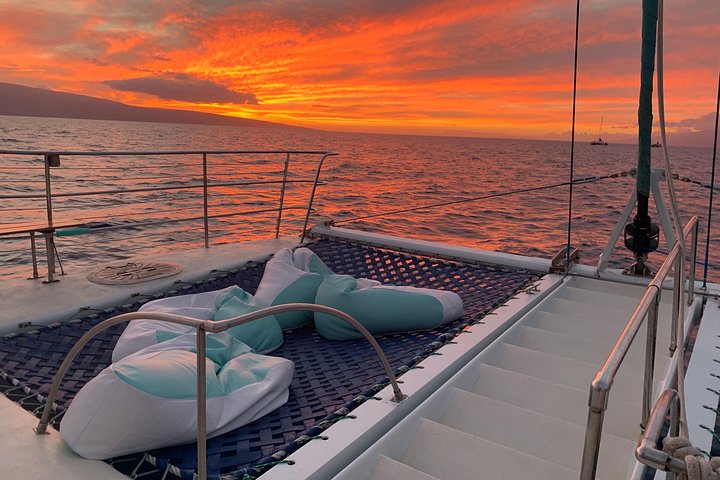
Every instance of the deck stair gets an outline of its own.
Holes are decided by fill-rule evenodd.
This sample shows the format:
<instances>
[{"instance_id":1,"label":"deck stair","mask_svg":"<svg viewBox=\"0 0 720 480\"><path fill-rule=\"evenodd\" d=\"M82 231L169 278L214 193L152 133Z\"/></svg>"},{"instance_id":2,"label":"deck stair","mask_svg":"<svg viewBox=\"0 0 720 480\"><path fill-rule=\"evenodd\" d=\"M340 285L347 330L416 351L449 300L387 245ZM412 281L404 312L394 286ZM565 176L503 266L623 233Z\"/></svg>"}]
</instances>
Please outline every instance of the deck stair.
<instances>
[{"instance_id":1,"label":"deck stair","mask_svg":"<svg viewBox=\"0 0 720 480\"><path fill-rule=\"evenodd\" d=\"M438 392L335 478L344 479L430 479L493 478L578 479L588 412L587 402L590 383L610 352L644 292L644 288L576 277L568 280L469 364ZM636 442L638 438L644 364L645 332L644 327L627 356L611 391L609 408L605 417L603 440L597 473L599 479L625 479L630 472ZM662 296L658 329L655 390L657 394L670 359L668 352L672 295L668 292Z\"/></svg>"}]
</instances>

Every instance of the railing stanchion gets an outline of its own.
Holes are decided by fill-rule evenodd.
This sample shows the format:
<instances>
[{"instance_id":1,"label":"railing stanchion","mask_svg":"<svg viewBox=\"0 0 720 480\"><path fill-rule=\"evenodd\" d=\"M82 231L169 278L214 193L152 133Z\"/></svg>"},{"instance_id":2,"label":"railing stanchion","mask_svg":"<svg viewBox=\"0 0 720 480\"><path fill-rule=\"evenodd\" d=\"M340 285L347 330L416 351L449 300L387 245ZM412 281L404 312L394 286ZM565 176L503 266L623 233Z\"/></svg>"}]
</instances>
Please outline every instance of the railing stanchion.
<instances>
[{"instance_id":1,"label":"railing stanchion","mask_svg":"<svg viewBox=\"0 0 720 480\"><path fill-rule=\"evenodd\" d=\"M50 170L51 154L44 154L44 170L46 210L46 214L47 224L51 228L53 225L52 197L51 190L51 183Z\"/></svg>"},{"instance_id":2,"label":"railing stanchion","mask_svg":"<svg viewBox=\"0 0 720 480\"><path fill-rule=\"evenodd\" d=\"M196 329L197 361L197 449L198 480L206 480L207 476L207 463L206 444L207 428L206 423L207 419L206 414L206 341L205 330L202 325L198 325Z\"/></svg>"},{"instance_id":3,"label":"railing stanchion","mask_svg":"<svg viewBox=\"0 0 720 480\"><path fill-rule=\"evenodd\" d=\"M58 281L54 278L55 268L55 251L53 235L53 231L46 231L44 233L46 249L47 265L47 280L44 281L44 283L52 283Z\"/></svg>"},{"instance_id":4,"label":"railing stanchion","mask_svg":"<svg viewBox=\"0 0 720 480\"><path fill-rule=\"evenodd\" d=\"M604 417L604 413L607 408L608 389L599 388L594 381L591 386L589 400L589 409L580 475L580 480L591 480L595 478L598 457L597 453L600 447Z\"/></svg>"},{"instance_id":5,"label":"railing stanchion","mask_svg":"<svg viewBox=\"0 0 720 480\"><path fill-rule=\"evenodd\" d=\"M694 228L692 229L691 244L690 270L689 274L688 287L688 293L687 304L688 306L692 305L694 298L694 293L696 273L697 250L697 246L699 222L696 222Z\"/></svg>"},{"instance_id":6,"label":"railing stanchion","mask_svg":"<svg viewBox=\"0 0 720 480\"><path fill-rule=\"evenodd\" d=\"M207 163L207 153L203 153L203 209L204 231L204 236L205 248L209 248L209 228L208 205L208 186Z\"/></svg>"},{"instance_id":7,"label":"railing stanchion","mask_svg":"<svg viewBox=\"0 0 720 480\"><path fill-rule=\"evenodd\" d=\"M49 153L44 155L44 169L46 212L47 225L51 230L53 227L53 214L52 203L51 180L50 171L51 163L58 166L60 157ZM52 283L56 281L54 278L55 267L54 250L52 235L52 230L44 233L46 247L47 269L47 279L44 283Z\"/></svg>"},{"instance_id":8,"label":"railing stanchion","mask_svg":"<svg viewBox=\"0 0 720 480\"><path fill-rule=\"evenodd\" d=\"M35 279L39 278L38 266L37 261L37 249L36 245L35 232L30 231L31 252L33 272L31 279Z\"/></svg>"},{"instance_id":9,"label":"railing stanchion","mask_svg":"<svg viewBox=\"0 0 720 480\"><path fill-rule=\"evenodd\" d=\"M277 221L276 226L275 238L279 238L280 228L282 217L284 201L285 194L287 182L287 178L290 159L290 153L287 153L284 165L283 180L281 186L279 201L279 205Z\"/></svg>"},{"instance_id":10,"label":"railing stanchion","mask_svg":"<svg viewBox=\"0 0 720 480\"><path fill-rule=\"evenodd\" d=\"M684 252L680 248L680 252L674 260L673 293L672 319L671 328L670 353L673 355L677 348L677 334L680 305L680 291L683 287L683 279L681 274L682 270L682 264Z\"/></svg>"},{"instance_id":11,"label":"railing stanchion","mask_svg":"<svg viewBox=\"0 0 720 480\"><path fill-rule=\"evenodd\" d=\"M660 290L658 289L648 311L645 357L645 367L643 393L642 416L640 425L643 432L645 431L651 411L654 374L654 368L656 348L657 327L660 296Z\"/></svg>"}]
</instances>

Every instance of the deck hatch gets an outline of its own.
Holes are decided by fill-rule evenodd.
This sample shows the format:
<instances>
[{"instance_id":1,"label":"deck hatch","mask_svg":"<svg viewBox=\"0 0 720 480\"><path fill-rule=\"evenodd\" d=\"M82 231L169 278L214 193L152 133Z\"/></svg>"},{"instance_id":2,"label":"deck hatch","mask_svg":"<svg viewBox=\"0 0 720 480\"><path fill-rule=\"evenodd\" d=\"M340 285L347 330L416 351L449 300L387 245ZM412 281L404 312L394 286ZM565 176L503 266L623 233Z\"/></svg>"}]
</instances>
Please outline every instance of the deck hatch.
<instances>
[{"instance_id":1,"label":"deck hatch","mask_svg":"<svg viewBox=\"0 0 720 480\"><path fill-rule=\"evenodd\" d=\"M96 270L86 277L92 282L107 285L130 285L175 275L182 271L182 267L176 264L159 262L135 261L133 262L126 262L107 265Z\"/></svg>"}]
</instances>

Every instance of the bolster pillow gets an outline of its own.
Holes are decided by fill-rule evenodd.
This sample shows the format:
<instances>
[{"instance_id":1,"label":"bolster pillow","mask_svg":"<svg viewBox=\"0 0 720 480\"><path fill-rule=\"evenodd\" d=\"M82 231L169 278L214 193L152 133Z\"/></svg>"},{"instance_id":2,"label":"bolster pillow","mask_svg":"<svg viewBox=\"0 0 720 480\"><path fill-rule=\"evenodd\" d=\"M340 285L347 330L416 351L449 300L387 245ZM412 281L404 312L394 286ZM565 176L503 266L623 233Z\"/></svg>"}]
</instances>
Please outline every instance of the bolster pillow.
<instances>
[{"instance_id":1,"label":"bolster pillow","mask_svg":"<svg viewBox=\"0 0 720 480\"><path fill-rule=\"evenodd\" d=\"M322 281L323 275L329 275L333 273L314 252L306 248L298 248L295 252L287 248L279 251L267 262L264 273L255 296L262 303L273 306L290 303L314 303L318 287ZM293 311L276 315L277 320L283 330L296 328L312 322L314 312L308 311Z\"/></svg>"},{"instance_id":2,"label":"bolster pillow","mask_svg":"<svg viewBox=\"0 0 720 480\"><path fill-rule=\"evenodd\" d=\"M332 275L325 277L317 292L316 303L338 309L354 317L374 335L432 329L457 319L463 314L462 300L456 293L443 290L387 285L382 285L374 280L356 279L347 275ZM316 329L323 337L334 340L346 340L364 338L354 327L342 320L330 315L316 312L314 316Z\"/></svg>"}]
</instances>

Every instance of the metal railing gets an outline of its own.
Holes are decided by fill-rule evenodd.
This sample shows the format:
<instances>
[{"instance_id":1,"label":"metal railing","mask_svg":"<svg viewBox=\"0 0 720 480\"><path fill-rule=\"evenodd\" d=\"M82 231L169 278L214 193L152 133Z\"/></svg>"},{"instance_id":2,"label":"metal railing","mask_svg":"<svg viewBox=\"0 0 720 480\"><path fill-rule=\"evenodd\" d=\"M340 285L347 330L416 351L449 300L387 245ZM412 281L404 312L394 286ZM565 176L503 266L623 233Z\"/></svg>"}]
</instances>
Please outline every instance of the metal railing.
<instances>
[{"instance_id":1,"label":"metal railing","mask_svg":"<svg viewBox=\"0 0 720 480\"><path fill-rule=\"evenodd\" d=\"M29 234L31 245L31 255L33 266L33 278L39 278L34 234L41 233L45 239L47 262L47 282L55 281L55 251L54 236L60 228L84 226L84 221L58 222L54 214L53 199L152 192L185 191L202 190L202 215L102 227L89 230L96 232L202 220L204 244L207 249L210 245L210 232L209 219L224 218L256 214L277 213L274 229L275 238L279 237L284 211L301 209L305 212L302 239L305 235L322 167L326 158L338 154L330 151L298 150L218 150L196 151L148 151L126 152L102 151L79 152L69 151L26 151L0 150L0 155L42 158L44 188L38 192L0 195L0 200L45 199L42 223L20 224L16 227L6 226L0 233L4 238L17 238L18 234ZM201 169L201 179L188 184L87 190L54 194L51 170L61 167L61 157L114 157L157 157L164 156L201 157L201 164L196 165ZM251 156L283 155L282 179L243 181L209 181L208 155L219 156L240 156L244 158ZM243 187L279 184L277 207L227 213L211 214L208 200L211 189L226 187ZM313 179L289 179L292 156L319 156ZM289 184L313 184L306 207L286 205L286 192ZM36 212L42 211L43 207L37 207Z\"/></svg>"},{"instance_id":2,"label":"metal railing","mask_svg":"<svg viewBox=\"0 0 720 480\"><path fill-rule=\"evenodd\" d=\"M62 379L74 359L86 343L103 330L124 322L143 319L148 320L160 320L196 328L197 365L197 431L198 479L203 480L207 478L206 451L207 432L206 427L206 372L205 365L206 339L205 334L223 332L235 326L247 323L268 316L291 311L311 311L332 315L348 323L358 330L370 343L379 357L394 392L393 401L399 402L405 398L401 391L391 367L380 346L366 328L351 316L334 308L321 305L301 303L290 303L265 308L233 318L217 321L197 319L174 314L147 312L137 312L122 314L106 320L96 325L83 335L70 350L55 375L40 421L34 430L37 435L46 434L54 402Z\"/></svg>"},{"instance_id":3,"label":"metal railing","mask_svg":"<svg viewBox=\"0 0 720 480\"><path fill-rule=\"evenodd\" d=\"M668 435L675 437L679 435L680 415L680 400L678 392L670 389L663 392L654 407L646 429L638 444L636 451L636 458L644 464L659 470L670 472L672 476L667 476L668 480L672 479L676 473L686 473L686 467L685 462L655 448L663 429L668 411L670 411L670 425Z\"/></svg>"},{"instance_id":4,"label":"metal railing","mask_svg":"<svg viewBox=\"0 0 720 480\"><path fill-rule=\"evenodd\" d=\"M590 480L595 478L605 410L607 409L609 393L616 375L643 322L648 318L643 389L642 417L639 425L644 430L650 416L653 382L658 314L661 293L664 281L673 267L675 271L674 275L673 304L670 349L671 353L675 351L678 328L683 328L683 313L686 307L679 302L685 281L684 268L686 253L682 242L678 238L656 274L650 282L644 295L603 366L594 378L590 389L588 417L580 476L580 480ZM698 226L698 217L694 215L682 231L683 239L692 234L692 243L690 275L687 286L688 305L692 303L695 280L695 266Z\"/></svg>"}]
</instances>

